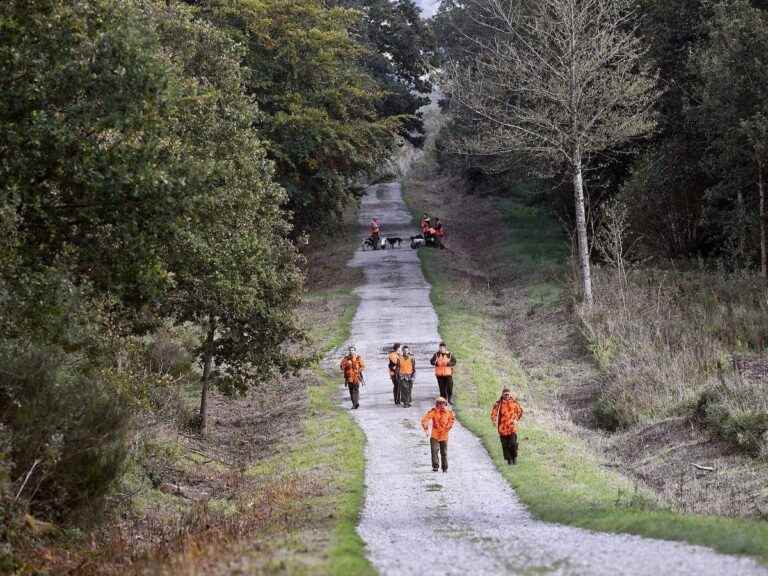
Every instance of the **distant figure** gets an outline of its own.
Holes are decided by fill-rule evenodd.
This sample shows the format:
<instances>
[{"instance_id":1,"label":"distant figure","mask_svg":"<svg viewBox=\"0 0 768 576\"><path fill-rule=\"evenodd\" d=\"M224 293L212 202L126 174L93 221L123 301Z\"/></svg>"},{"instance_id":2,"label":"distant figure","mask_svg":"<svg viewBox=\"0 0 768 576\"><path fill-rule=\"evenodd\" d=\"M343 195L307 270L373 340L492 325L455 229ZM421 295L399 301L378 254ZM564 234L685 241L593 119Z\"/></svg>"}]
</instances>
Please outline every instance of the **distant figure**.
<instances>
[{"instance_id":1,"label":"distant figure","mask_svg":"<svg viewBox=\"0 0 768 576\"><path fill-rule=\"evenodd\" d=\"M363 360L360 356L356 354L356 347L350 346L348 350L348 355L343 358L340 364L340 368L344 375L345 383L349 390L353 409L359 408L359 398L360 386L364 384L363 370L366 368Z\"/></svg>"},{"instance_id":2,"label":"distant figure","mask_svg":"<svg viewBox=\"0 0 768 576\"><path fill-rule=\"evenodd\" d=\"M371 221L369 229L370 233L371 242L375 250L381 249L381 226L379 218L374 217Z\"/></svg>"},{"instance_id":3,"label":"distant figure","mask_svg":"<svg viewBox=\"0 0 768 576\"><path fill-rule=\"evenodd\" d=\"M516 464L518 453L517 422L523 417L523 410L513 393L508 388L504 388L501 397L494 405L491 411L491 419L498 431L505 460L512 465Z\"/></svg>"},{"instance_id":4,"label":"distant figure","mask_svg":"<svg viewBox=\"0 0 768 576\"><path fill-rule=\"evenodd\" d=\"M401 405L406 408L410 407L412 402L412 391L416 370L415 359L410 353L408 346L403 346L402 351L397 364L397 371L399 378L399 392Z\"/></svg>"},{"instance_id":5,"label":"distant figure","mask_svg":"<svg viewBox=\"0 0 768 576\"><path fill-rule=\"evenodd\" d=\"M444 474L448 468L447 448L448 434L454 423L455 419L453 412L447 406L447 400L442 397L436 398L435 407L429 410L421 419L421 425L424 431L430 434L430 443L432 468L435 473L440 466Z\"/></svg>"},{"instance_id":6,"label":"distant figure","mask_svg":"<svg viewBox=\"0 0 768 576\"><path fill-rule=\"evenodd\" d=\"M453 368L456 364L456 358L447 348L445 342L441 342L438 351L431 357L430 364L435 367L435 373L438 384L440 396L446 398L449 404L452 404L453 379L452 381Z\"/></svg>"},{"instance_id":7,"label":"distant figure","mask_svg":"<svg viewBox=\"0 0 768 576\"><path fill-rule=\"evenodd\" d=\"M446 233L445 228L440 219L436 217L434 221L431 233L432 239L435 245L436 246L442 249L445 247L443 243L444 238Z\"/></svg>"},{"instance_id":8,"label":"distant figure","mask_svg":"<svg viewBox=\"0 0 768 576\"><path fill-rule=\"evenodd\" d=\"M420 221L420 229L421 233L425 238L427 231L431 228L430 219L428 214L424 213Z\"/></svg>"},{"instance_id":9,"label":"distant figure","mask_svg":"<svg viewBox=\"0 0 768 576\"><path fill-rule=\"evenodd\" d=\"M388 354L388 367L390 376L393 386L393 396L395 405L400 405L400 386L398 369L398 365L400 357L400 350L401 346L400 343L394 343L391 350Z\"/></svg>"}]
</instances>

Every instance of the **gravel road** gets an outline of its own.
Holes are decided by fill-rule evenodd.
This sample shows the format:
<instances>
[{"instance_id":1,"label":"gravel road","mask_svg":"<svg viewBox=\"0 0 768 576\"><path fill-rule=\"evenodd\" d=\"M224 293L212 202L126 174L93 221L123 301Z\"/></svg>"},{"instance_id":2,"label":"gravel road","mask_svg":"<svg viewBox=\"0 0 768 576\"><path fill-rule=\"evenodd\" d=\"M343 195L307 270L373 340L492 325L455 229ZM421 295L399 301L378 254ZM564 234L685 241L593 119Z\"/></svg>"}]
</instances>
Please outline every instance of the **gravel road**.
<instances>
[{"instance_id":1,"label":"gravel road","mask_svg":"<svg viewBox=\"0 0 768 576\"><path fill-rule=\"evenodd\" d=\"M384 184L370 187L363 201L359 222L366 227L373 215L382 219L384 236L401 236L406 240L402 249L357 252L350 265L364 269L365 283L358 291L362 301L354 319L351 340L367 362L366 385L361 392L361 409L352 412L367 436L366 499L358 531L367 544L370 559L382 575L456 574L681 575L768 575L768 570L750 559L720 555L706 548L624 535L605 534L540 522L532 517L496 469L478 439L457 423L449 440L449 473L435 473L431 470L428 441L419 429L419 417L432 405L438 389L428 360L439 340L436 314L429 300L430 285L424 279L416 252L407 246L408 236L415 233L398 184ZM418 368L412 409L393 405L385 353L393 341L407 343L416 354Z\"/></svg>"}]
</instances>

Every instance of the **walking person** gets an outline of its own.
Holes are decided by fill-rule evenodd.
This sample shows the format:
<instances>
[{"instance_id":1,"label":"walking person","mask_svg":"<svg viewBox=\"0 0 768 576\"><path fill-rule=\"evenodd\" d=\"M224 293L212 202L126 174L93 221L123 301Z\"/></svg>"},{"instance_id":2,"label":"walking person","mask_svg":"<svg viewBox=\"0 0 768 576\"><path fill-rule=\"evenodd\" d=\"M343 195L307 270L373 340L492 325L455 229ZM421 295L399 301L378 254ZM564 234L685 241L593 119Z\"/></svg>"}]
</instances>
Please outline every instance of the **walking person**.
<instances>
[{"instance_id":1,"label":"walking person","mask_svg":"<svg viewBox=\"0 0 768 576\"><path fill-rule=\"evenodd\" d=\"M433 408L428 411L421 419L421 425L424 431L430 435L431 462L433 471L437 472L440 467L443 473L447 472L448 468L447 444L448 438L448 434L454 423L455 419L454 415L451 409L447 407L447 400L442 397L438 397Z\"/></svg>"},{"instance_id":2,"label":"walking person","mask_svg":"<svg viewBox=\"0 0 768 576\"><path fill-rule=\"evenodd\" d=\"M453 373L453 368L456 364L456 358L447 348L445 342L440 342L438 351L431 357L430 364L435 367L435 374L437 379L439 390L439 395L447 399L448 403L452 404L453 381L452 377Z\"/></svg>"},{"instance_id":3,"label":"walking person","mask_svg":"<svg viewBox=\"0 0 768 576\"><path fill-rule=\"evenodd\" d=\"M363 370L365 369L365 365L363 359L357 354L355 346L350 346L348 350L348 355L343 358L340 364L340 368L344 375L345 383L349 390L353 409L359 408L359 399L360 387L364 382Z\"/></svg>"},{"instance_id":4,"label":"walking person","mask_svg":"<svg viewBox=\"0 0 768 576\"><path fill-rule=\"evenodd\" d=\"M398 371L398 364L400 357L400 350L401 346L400 343L394 343L391 350L388 354L388 367L390 376L393 386L393 396L395 405L399 405L401 403L400 396L400 377Z\"/></svg>"},{"instance_id":5,"label":"walking person","mask_svg":"<svg viewBox=\"0 0 768 576\"><path fill-rule=\"evenodd\" d=\"M402 346L402 352L397 363L397 371L399 378L399 384L400 402L403 407L407 408L411 406L412 400L412 391L416 370L415 359L410 353L408 346Z\"/></svg>"},{"instance_id":6,"label":"walking person","mask_svg":"<svg viewBox=\"0 0 768 576\"><path fill-rule=\"evenodd\" d=\"M491 411L491 419L498 431L505 460L512 465L516 464L518 453L517 422L523 417L523 410L515 396L508 388L504 388L501 397L494 405Z\"/></svg>"}]
</instances>

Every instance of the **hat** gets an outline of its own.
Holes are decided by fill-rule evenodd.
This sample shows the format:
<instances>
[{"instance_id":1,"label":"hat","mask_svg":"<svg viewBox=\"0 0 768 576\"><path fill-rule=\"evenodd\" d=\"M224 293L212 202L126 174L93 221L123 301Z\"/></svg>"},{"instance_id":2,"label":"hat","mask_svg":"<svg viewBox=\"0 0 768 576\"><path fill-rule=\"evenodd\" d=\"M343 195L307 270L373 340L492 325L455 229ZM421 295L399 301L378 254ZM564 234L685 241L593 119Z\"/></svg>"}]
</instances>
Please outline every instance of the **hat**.
<instances>
[{"instance_id":1,"label":"hat","mask_svg":"<svg viewBox=\"0 0 768 576\"><path fill-rule=\"evenodd\" d=\"M436 405L438 403L446 403L447 405L447 400L443 397L442 396L438 396L435 401Z\"/></svg>"}]
</instances>

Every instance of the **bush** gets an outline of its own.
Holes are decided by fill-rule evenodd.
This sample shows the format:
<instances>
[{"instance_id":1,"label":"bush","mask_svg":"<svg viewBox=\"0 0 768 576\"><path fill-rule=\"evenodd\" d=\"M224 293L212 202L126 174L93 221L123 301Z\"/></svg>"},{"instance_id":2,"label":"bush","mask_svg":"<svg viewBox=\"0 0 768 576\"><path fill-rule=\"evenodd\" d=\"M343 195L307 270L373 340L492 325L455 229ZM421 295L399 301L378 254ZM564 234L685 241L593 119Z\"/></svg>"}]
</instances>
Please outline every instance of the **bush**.
<instances>
[{"instance_id":1,"label":"bush","mask_svg":"<svg viewBox=\"0 0 768 576\"><path fill-rule=\"evenodd\" d=\"M627 269L622 273L614 268L594 267L595 304L591 310L580 310L581 332L589 349L604 374L605 382L593 408L596 423L610 431L690 412L702 393L718 385L718 374L734 354L761 356L768 342L768 307L765 302L763 281L750 274L726 272L722 270ZM730 420L731 437L742 436L747 444L757 442L743 428L760 427L761 418L752 418L749 406L756 407L759 399L756 394L739 400L748 407L741 411L745 416Z\"/></svg>"},{"instance_id":2,"label":"bush","mask_svg":"<svg viewBox=\"0 0 768 576\"><path fill-rule=\"evenodd\" d=\"M720 385L706 390L701 394L696 407L696 412L706 425L722 438L753 457L768 458L768 404L763 385L745 382L737 375L729 384L724 378Z\"/></svg>"},{"instance_id":3,"label":"bush","mask_svg":"<svg viewBox=\"0 0 768 576\"><path fill-rule=\"evenodd\" d=\"M0 363L3 367L4 377L0 408L12 433L11 457L15 464L14 479L19 486L26 480L22 494L36 514L53 519L62 519L67 513L84 506L92 506L105 494L119 475L127 454L126 435L131 416L131 405L115 384L99 368L79 354L69 353L55 346L15 346L6 344L0 351Z\"/></svg>"}]
</instances>

